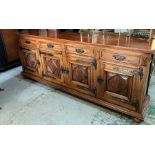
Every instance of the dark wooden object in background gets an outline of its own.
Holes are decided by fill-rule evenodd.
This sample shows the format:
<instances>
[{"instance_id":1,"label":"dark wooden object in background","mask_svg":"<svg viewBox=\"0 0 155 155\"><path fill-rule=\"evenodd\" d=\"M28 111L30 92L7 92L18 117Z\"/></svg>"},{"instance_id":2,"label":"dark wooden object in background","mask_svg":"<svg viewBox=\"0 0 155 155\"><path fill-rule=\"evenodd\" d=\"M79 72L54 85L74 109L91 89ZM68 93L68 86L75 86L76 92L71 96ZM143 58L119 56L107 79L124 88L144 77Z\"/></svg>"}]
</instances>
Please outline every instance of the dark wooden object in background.
<instances>
[{"instance_id":1,"label":"dark wooden object in background","mask_svg":"<svg viewBox=\"0 0 155 155\"><path fill-rule=\"evenodd\" d=\"M19 34L19 43L21 59L23 67L23 76L30 78L55 87L59 89L95 103L132 116L134 121L138 122L143 120L150 98L147 94L148 79L151 60L151 56L155 52L151 50L151 46L147 40L132 39L128 42L127 38L125 43L122 37L118 45L116 47L116 41L111 38L111 40L103 40L103 36L100 36L94 40L93 36L84 35L73 33L63 33L59 32L56 35L52 33L40 36L40 35ZM94 41L90 43L90 37Z\"/></svg>"},{"instance_id":2,"label":"dark wooden object in background","mask_svg":"<svg viewBox=\"0 0 155 155\"><path fill-rule=\"evenodd\" d=\"M17 34L16 36L17 31L14 29L0 29L0 45L1 43L0 52L0 71L13 67L14 67L20 64L19 52L18 47L18 43Z\"/></svg>"}]
</instances>

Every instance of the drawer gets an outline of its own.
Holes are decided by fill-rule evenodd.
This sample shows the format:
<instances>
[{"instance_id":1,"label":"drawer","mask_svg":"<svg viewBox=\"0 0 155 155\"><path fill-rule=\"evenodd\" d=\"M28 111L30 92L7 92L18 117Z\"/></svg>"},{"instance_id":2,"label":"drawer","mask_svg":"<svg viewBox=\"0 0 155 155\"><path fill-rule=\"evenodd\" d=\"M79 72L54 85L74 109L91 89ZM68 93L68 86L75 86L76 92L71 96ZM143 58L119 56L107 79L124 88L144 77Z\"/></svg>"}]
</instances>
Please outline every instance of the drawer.
<instances>
[{"instance_id":1,"label":"drawer","mask_svg":"<svg viewBox=\"0 0 155 155\"><path fill-rule=\"evenodd\" d=\"M132 68L128 67L122 67L117 65L105 64L104 70L109 72L121 74L129 76L138 75L138 73L140 70L136 67Z\"/></svg>"},{"instance_id":2,"label":"drawer","mask_svg":"<svg viewBox=\"0 0 155 155\"><path fill-rule=\"evenodd\" d=\"M40 42L40 50L45 50L51 52L56 51L54 52L62 53L62 52L64 48L63 49L63 44L61 44L49 41L45 41L47 42Z\"/></svg>"},{"instance_id":3,"label":"drawer","mask_svg":"<svg viewBox=\"0 0 155 155\"><path fill-rule=\"evenodd\" d=\"M19 40L19 44L21 47L25 47L31 49L36 49L37 48L37 44L36 41L30 38L22 38Z\"/></svg>"},{"instance_id":4,"label":"drawer","mask_svg":"<svg viewBox=\"0 0 155 155\"><path fill-rule=\"evenodd\" d=\"M103 61L110 62L119 63L123 63L135 65L142 65L143 63L142 55L136 53L135 52L132 56L130 51L130 53L125 51L116 51L116 50L112 52L112 51L107 50L103 50L102 52L101 50L101 58Z\"/></svg>"},{"instance_id":5,"label":"drawer","mask_svg":"<svg viewBox=\"0 0 155 155\"><path fill-rule=\"evenodd\" d=\"M51 51L43 50L39 50L39 54L43 55L42 54L52 57L58 56L56 57L62 57L62 53L61 53L57 51Z\"/></svg>"},{"instance_id":6,"label":"drawer","mask_svg":"<svg viewBox=\"0 0 155 155\"><path fill-rule=\"evenodd\" d=\"M67 45L66 52L68 54L74 54L84 56L94 57L94 53L93 48L87 46L75 45Z\"/></svg>"}]
</instances>

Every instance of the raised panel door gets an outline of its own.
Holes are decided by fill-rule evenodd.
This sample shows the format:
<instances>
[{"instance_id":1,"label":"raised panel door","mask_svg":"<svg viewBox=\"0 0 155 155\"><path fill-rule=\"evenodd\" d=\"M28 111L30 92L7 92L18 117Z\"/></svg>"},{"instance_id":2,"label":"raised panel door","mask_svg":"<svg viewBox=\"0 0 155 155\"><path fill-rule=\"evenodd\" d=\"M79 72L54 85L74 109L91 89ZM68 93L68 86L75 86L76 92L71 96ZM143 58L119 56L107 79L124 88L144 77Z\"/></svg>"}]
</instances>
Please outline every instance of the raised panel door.
<instances>
[{"instance_id":1,"label":"raised panel door","mask_svg":"<svg viewBox=\"0 0 155 155\"><path fill-rule=\"evenodd\" d=\"M29 50L31 49L20 48L21 59L24 71L25 72L27 72L32 74L39 75L39 69L40 63L37 57L37 50Z\"/></svg>"},{"instance_id":2,"label":"raised panel door","mask_svg":"<svg viewBox=\"0 0 155 155\"><path fill-rule=\"evenodd\" d=\"M41 53L40 55L41 59L42 69L42 77L45 79L55 82L59 83L63 83L64 81L63 71L62 66L63 68L62 56L60 55L56 55L50 54L52 55L45 53Z\"/></svg>"},{"instance_id":3,"label":"raised panel door","mask_svg":"<svg viewBox=\"0 0 155 155\"><path fill-rule=\"evenodd\" d=\"M139 68L132 68L122 67L117 65L107 64L101 62L101 70L97 79L98 96L109 102L115 103L128 108L132 110L136 110L138 109L139 101L139 96L141 81L141 76L143 75L140 75L141 71Z\"/></svg>"},{"instance_id":4,"label":"raised panel door","mask_svg":"<svg viewBox=\"0 0 155 155\"><path fill-rule=\"evenodd\" d=\"M69 86L81 92L86 93L92 95L96 95L96 91L95 80L96 66L96 61L92 59L81 58L77 56L73 57L69 57L67 60L68 64L68 76L67 81Z\"/></svg>"}]
</instances>

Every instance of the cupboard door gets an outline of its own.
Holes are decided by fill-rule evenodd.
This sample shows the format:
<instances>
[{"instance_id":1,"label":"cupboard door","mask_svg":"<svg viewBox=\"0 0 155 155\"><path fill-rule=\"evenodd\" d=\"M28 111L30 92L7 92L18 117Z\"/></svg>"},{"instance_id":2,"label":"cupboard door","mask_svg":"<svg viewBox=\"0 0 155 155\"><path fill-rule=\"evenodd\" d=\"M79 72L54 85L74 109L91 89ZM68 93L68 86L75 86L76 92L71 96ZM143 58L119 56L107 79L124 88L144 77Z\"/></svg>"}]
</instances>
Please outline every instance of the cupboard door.
<instances>
[{"instance_id":1,"label":"cupboard door","mask_svg":"<svg viewBox=\"0 0 155 155\"><path fill-rule=\"evenodd\" d=\"M60 55L55 55L51 54L51 55L46 53L42 53L40 54L41 58L42 70L42 74L43 78L53 82L62 83L64 82L64 78L62 72L62 65L63 67L62 60L62 56Z\"/></svg>"},{"instance_id":2,"label":"cupboard door","mask_svg":"<svg viewBox=\"0 0 155 155\"><path fill-rule=\"evenodd\" d=\"M100 66L101 68L100 74L97 79L98 85L98 96L109 102L115 103L123 106L128 108L132 110L136 110L138 108L139 94L141 82L140 78L140 69L136 68L130 68L118 66L117 65L105 64L101 62Z\"/></svg>"},{"instance_id":3,"label":"cupboard door","mask_svg":"<svg viewBox=\"0 0 155 155\"><path fill-rule=\"evenodd\" d=\"M91 95L95 95L96 93L95 81L94 81L96 66L96 61L92 59L88 59L75 56L76 57L69 57L67 61L68 61L68 69L69 69L67 81L68 81L68 86L69 86L81 92Z\"/></svg>"},{"instance_id":4,"label":"cupboard door","mask_svg":"<svg viewBox=\"0 0 155 155\"><path fill-rule=\"evenodd\" d=\"M22 48L20 48L21 59L23 67L23 69L24 71L32 74L39 75L39 67L40 63L37 58L37 50L33 50Z\"/></svg>"}]
</instances>

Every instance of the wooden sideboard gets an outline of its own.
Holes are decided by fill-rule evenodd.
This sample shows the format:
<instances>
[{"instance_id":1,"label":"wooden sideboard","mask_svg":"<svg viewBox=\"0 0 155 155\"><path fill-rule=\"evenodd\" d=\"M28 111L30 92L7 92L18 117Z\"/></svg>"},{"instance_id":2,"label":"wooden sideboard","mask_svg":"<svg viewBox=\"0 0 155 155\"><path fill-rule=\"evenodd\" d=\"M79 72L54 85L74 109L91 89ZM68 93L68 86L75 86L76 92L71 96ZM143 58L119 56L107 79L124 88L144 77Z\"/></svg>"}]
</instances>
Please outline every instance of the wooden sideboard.
<instances>
[{"instance_id":1,"label":"wooden sideboard","mask_svg":"<svg viewBox=\"0 0 155 155\"><path fill-rule=\"evenodd\" d=\"M126 40L122 38L121 39L118 46L118 40L112 39L111 42L102 36L95 37L88 34L70 33L59 33L60 34L52 35L54 34L48 35L47 33L35 34L19 34L19 45L21 60L23 68L23 76L55 87L61 90L100 105L120 112L128 115L132 117L134 121L138 122L143 121L150 98L147 92L149 78L151 58L154 51L150 51L151 47L149 40L134 39Z\"/></svg>"}]
</instances>

